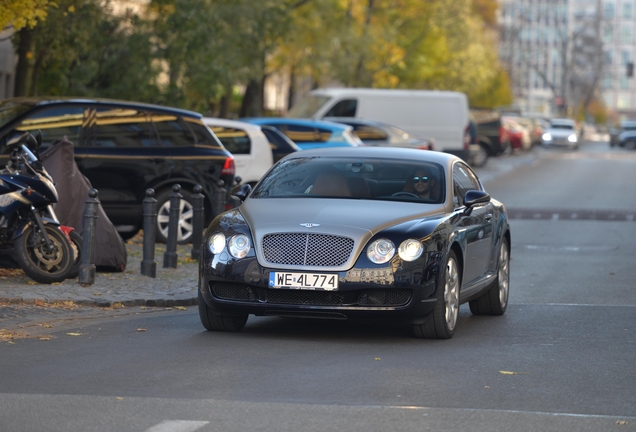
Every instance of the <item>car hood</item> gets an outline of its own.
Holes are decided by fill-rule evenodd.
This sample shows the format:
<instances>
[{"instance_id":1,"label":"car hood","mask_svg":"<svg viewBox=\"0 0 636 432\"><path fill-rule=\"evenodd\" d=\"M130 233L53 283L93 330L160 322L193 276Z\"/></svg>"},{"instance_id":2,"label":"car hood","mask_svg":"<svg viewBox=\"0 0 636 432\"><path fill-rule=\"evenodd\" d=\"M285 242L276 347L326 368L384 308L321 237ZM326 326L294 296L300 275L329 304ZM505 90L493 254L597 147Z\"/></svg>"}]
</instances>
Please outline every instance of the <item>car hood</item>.
<instances>
[{"instance_id":1,"label":"car hood","mask_svg":"<svg viewBox=\"0 0 636 432\"><path fill-rule=\"evenodd\" d=\"M426 204L369 200L305 198L266 199L248 199L238 208L251 229L255 249L259 262L264 263L260 246L263 237L268 234L279 233L301 233L324 234L348 237L354 240L354 250L348 262L337 270L345 270L353 266L356 258L367 243L375 234L389 227L413 220L421 221L440 217L445 212L442 204Z\"/></svg>"}]
</instances>

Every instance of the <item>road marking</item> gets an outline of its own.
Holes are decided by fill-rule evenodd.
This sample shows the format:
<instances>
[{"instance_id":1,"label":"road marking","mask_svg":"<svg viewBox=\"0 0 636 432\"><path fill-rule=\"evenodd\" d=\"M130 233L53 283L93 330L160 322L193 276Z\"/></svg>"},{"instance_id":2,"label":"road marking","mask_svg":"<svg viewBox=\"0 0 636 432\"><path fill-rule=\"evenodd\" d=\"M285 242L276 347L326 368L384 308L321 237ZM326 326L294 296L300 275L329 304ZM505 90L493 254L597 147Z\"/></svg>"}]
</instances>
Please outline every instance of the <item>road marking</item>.
<instances>
[{"instance_id":1,"label":"road marking","mask_svg":"<svg viewBox=\"0 0 636 432\"><path fill-rule=\"evenodd\" d=\"M196 421L174 420L166 420L146 430L145 432L193 432L205 426L210 423L207 421Z\"/></svg>"}]
</instances>

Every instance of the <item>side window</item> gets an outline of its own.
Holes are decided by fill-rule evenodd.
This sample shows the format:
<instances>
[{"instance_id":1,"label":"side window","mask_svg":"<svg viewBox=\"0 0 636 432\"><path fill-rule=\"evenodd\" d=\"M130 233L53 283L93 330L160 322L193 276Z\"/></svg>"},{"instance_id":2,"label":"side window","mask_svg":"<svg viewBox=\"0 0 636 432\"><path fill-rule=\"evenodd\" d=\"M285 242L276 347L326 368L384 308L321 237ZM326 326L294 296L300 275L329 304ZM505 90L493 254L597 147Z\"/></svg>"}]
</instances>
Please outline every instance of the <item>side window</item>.
<instances>
[{"instance_id":1,"label":"side window","mask_svg":"<svg viewBox=\"0 0 636 432\"><path fill-rule=\"evenodd\" d=\"M87 122L93 125L87 138L91 145L98 147L150 147L154 145L151 126L149 118L146 112L138 110L134 108L122 107L106 107L100 106L91 112Z\"/></svg>"},{"instance_id":2,"label":"side window","mask_svg":"<svg viewBox=\"0 0 636 432\"><path fill-rule=\"evenodd\" d=\"M297 125L287 125L287 129L283 132L293 141L297 143L310 142L315 142L317 139L316 134L316 130L312 127L303 126Z\"/></svg>"},{"instance_id":3,"label":"side window","mask_svg":"<svg viewBox=\"0 0 636 432\"><path fill-rule=\"evenodd\" d=\"M251 140L244 130L234 128L219 126L211 126L211 128L214 133L228 151L233 154L250 154L251 150Z\"/></svg>"},{"instance_id":4,"label":"side window","mask_svg":"<svg viewBox=\"0 0 636 432\"><path fill-rule=\"evenodd\" d=\"M325 117L355 117L357 109L357 99L346 99L338 102L325 114Z\"/></svg>"},{"instance_id":5,"label":"side window","mask_svg":"<svg viewBox=\"0 0 636 432\"><path fill-rule=\"evenodd\" d=\"M40 129L42 136L42 150L46 149L54 142L63 138L64 136L76 146L81 145L81 134L84 111L82 107L55 107L38 111L23 121L16 127L15 132L23 132L27 131L34 134Z\"/></svg>"},{"instance_id":6,"label":"side window","mask_svg":"<svg viewBox=\"0 0 636 432\"><path fill-rule=\"evenodd\" d=\"M453 168L453 189L454 193L453 200L456 206L464 206L464 198L467 191L472 190L482 190L479 182L477 178L467 166L461 163L456 163Z\"/></svg>"},{"instance_id":7,"label":"side window","mask_svg":"<svg viewBox=\"0 0 636 432\"><path fill-rule=\"evenodd\" d=\"M213 146L220 146L218 138L213 135L210 131L208 127L202 123L199 119L184 117L185 124L191 129L194 135L195 139L195 144Z\"/></svg>"},{"instance_id":8,"label":"side window","mask_svg":"<svg viewBox=\"0 0 636 432\"><path fill-rule=\"evenodd\" d=\"M354 128L353 133L358 136L361 140L366 141L384 141L388 139L388 134L382 129L367 125L353 125Z\"/></svg>"},{"instance_id":9,"label":"side window","mask_svg":"<svg viewBox=\"0 0 636 432\"><path fill-rule=\"evenodd\" d=\"M152 121L158 136L157 141L159 147L180 147L193 146L197 142L192 129L180 116L163 113L151 113Z\"/></svg>"},{"instance_id":10,"label":"side window","mask_svg":"<svg viewBox=\"0 0 636 432\"><path fill-rule=\"evenodd\" d=\"M329 130L317 128L318 136L317 142L318 141L323 142L327 142L331 136L332 132Z\"/></svg>"}]
</instances>

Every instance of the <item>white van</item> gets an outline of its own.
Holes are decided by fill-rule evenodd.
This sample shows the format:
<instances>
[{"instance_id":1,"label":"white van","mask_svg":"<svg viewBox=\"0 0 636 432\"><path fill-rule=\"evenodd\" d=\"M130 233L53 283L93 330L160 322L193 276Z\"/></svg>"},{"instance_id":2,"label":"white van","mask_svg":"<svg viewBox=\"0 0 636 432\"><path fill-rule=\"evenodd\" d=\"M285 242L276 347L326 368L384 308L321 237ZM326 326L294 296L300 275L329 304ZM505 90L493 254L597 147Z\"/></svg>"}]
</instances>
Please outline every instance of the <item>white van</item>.
<instances>
[{"instance_id":1,"label":"white van","mask_svg":"<svg viewBox=\"0 0 636 432\"><path fill-rule=\"evenodd\" d=\"M322 119L324 117L353 117L374 120L394 125L417 137L434 141L434 149L454 154L467 161L471 161L471 154L469 128L469 110L467 98L464 93L447 91L352 88L323 88L312 91L288 112L287 117Z\"/></svg>"}]
</instances>

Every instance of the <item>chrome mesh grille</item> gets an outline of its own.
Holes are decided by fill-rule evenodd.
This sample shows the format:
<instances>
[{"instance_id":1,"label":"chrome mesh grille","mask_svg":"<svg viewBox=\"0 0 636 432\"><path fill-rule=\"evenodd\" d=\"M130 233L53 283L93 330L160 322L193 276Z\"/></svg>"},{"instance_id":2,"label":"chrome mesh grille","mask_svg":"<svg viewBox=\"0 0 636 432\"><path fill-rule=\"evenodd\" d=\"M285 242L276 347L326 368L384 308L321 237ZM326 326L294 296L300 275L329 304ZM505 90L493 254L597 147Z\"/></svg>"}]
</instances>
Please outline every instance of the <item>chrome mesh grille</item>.
<instances>
[{"instance_id":1,"label":"chrome mesh grille","mask_svg":"<svg viewBox=\"0 0 636 432\"><path fill-rule=\"evenodd\" d=\"M343 265L348 259L353 249L354 242L352 238L322 234L284 233L282 234L270 234L263 237L262 248L264 257L269 263L276 264L305 266L328 267Z\"/></svg>"}]
</instances>

